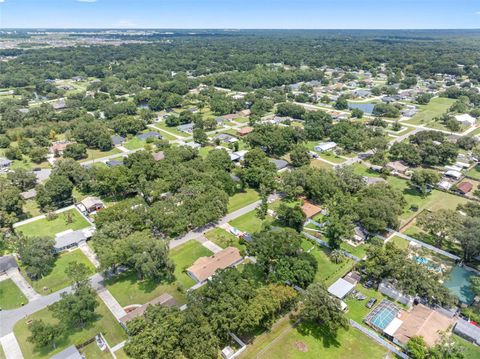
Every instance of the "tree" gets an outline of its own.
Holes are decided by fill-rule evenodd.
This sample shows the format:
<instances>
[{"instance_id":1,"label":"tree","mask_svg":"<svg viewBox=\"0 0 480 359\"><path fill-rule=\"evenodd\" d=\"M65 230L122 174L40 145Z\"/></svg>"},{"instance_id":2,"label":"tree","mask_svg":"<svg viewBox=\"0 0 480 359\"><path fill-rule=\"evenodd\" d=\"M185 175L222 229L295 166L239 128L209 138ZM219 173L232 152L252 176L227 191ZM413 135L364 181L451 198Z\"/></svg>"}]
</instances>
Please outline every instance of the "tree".
<instances>
[{"instance_id":1,"label":"tree","mask_svg":"<svg viewBox=\"0 0 480 359\"><path fill-rule=\"evenodd\" d=\"M71 158L75 160L79 160L87 157L87 146L83 144L79 143L74 143L67 145L67 146L63 152L63 157L67 158Z\"/></svg>"},{"instance_id":2,"label":"tree","mask_svg":"<svg viewBox=\"0 0 480 359\"><path fill-rule=\"evenodd\" d=\"M27 274L34 279L40 278L48 274L52 268L55 261L54 250L54 240L50 238L38 237L26 237L18 240L18 253L26 269Z\"/></svg>"},{"instance_id":3,"label":"tree","mask_svg":"<svg viewBox=\"0 0 480 359\"><path fill-rule=\"evenodd\" d=\"M262 270L270 281L274 283L283 283L288 282L299 286L305 288L313 281L317 268L317 263L311 254L303 252L301 248L302 237L296 232L289 229L274 229L270 230L265 230L253 235L253 241L249 243L248 250L249 254L256 256L257 260L257 264Z\"/></svg>"},{"instance_id":4,"label":"tree","mask_svg":"<svg viewBox=\"0 0 480 359\"><path fill-rule=\"evenodd\" d=\"M423 211L417 218L417 222L429 235L435 239L435 245L440 248L444 248L444 242L457 230L458 226L461 222L461 217L458 212L451 210L441 209L434 212Z\"/></svg>"},{"instance_id":5,"label":"tree","mask_svg":"<svg viewBox=\"0 0 480 359\"><path fill-rule=\"evenodd\" d=\"M215 149L210 151L209 151L207 155L206 160L210 165L216 169L228 172L231 170L232 166L232 162L229 155L227 151L223 149Z\"/></svg>"},{"instance_id":6,"label":"tree","mask_svg":"<svg viewBox=\"0 0 480 359\"><path fill-rule=\"evenodd\" d=\"M339 248L342 242L351 238L352 238L354 230L354 226L349 216L338 216L337 214L331 213L325 228L325 235L329 241L330 246L335 249Z\"/></svg>"},{"instance_id":7,"label":"tree","mask_svg":"<svg viewBox=\"0 0 480 359\"><path fill-rule=\"evenodd\" d=\"M268 188L273 189L275 180L276 172L275 165L270 162L268 158L262 150L258 148L254 148L244 155L243 168L240 175L245 183L254 188L260 188L261 183Z\"/></svg>"},{"instance_id":8,"label":"tree","mask_svg":"<svg viewBox=\"0 0 480 359\"><path fill-rule=\"evenodd\" d=\"M363 118L364 113L361 109L357 108L353 108L351 111L351 117L353 118L357 118L359 119Z\"/></svg>"},{"instance_id":9,"label":"tree","mask_svg":"<svg viewBox=\"0 0 480 359\"><path fill-rule=\"evenodd\" d=\"M429 355L428 354L429 350L425 341L423 337L421 336L414 336L410 338L410 339L407 343L407 349L409 354L412 359L427 359Z\"/></svg>"},{"instance_id":10,"label":"tree","mask_svg":"<svg viewBox=\"0 0 480 359\"><path fill-rule=\"evenodd\" d=\"M290 153L290 158L291 162L294 167L299 167L310 164L310 157L307 148L301 145L296 145L296 147L295 145Z\"/></svg>"},{"instance_id":11,"label":"tree","mask_svg":"<svg viewBox=\"0 0 480 359\"><path fill-rule=\"evenodd\" d=\"M209 141L208 137L206 133L203 129L198 128L194 128L193 133L193 138L194 142L198 143L202 146L205 146L208 142Z\"/></svg>"},{"instance_id":12,"label":"tree","mask_svg":"<svg viewBox=\"0 0 480 359\"><path fill-rule=\"evenodd\" d=\"M30 189L34 188L37 180L36 175L31 171L22 168L18 168L12 172L9 172L7 175L8 180L17 188L22 191L26 191Z\"/></svg>"},{"instance_id":13,"label":"tree","mask_svg":"<svg viewBox=\"0 0 480 359\"><path fill-rule=\"evenodd\" d=\"M306 219L306 216L300 206L296 205L295 207L291 207L283 203L282 202L277 211L278 218L280 222L286 226L294 229L298 232L301 232Z\"/></svg>"},{"instance_id":14,"label":"tree","mask_svg":"<svg viewBox=\"0 0 480 359\"><path fill-rule=\"evenodd\" d=\"M412 176L410 181L412 186L416 188L421 192L422 196L425 196L429 191L433 187L440 181L441 177L439 173L435 170L423 169L419 169L414 172Z\"/></svg>"},{"instance_id":15,"label":"tree","mask_svg":"<svg viewBox=\"0 0 480 359\"><path fill-rule=\"evenodd\" d=\"M344 253L340 250L339 249L336 249L332 250L329 256L330 260L335 263L338 264L339 264L345 261L346 257Z\"/></svg>"},{"instance_id":16,"label":"tree","mask_svg":"<svg viewBox=\"0 0 480 359\"><path fill-rule=\"evenodd\" d=\"M337 100L334 106L337 110L344 110L348 109L348 102L346 97L342 96L340 96Z\"/></svg>"},{"instance_id":17,"label":"tree","mask_svg":"<svg viewBox=\"0 0 480 359\"><path fill-rule=\"evenodd\" d=\"M48 153L47 149L46 149L42 147L33 147L29 152L29 156L31 160L35 163L40 163L45 161Z\"/></svg>"},{"instance_id":18,"label":"tree","mask_svg":"<svg viewBox=\"0 0 480 359\"><path fill-rule=\"evenodd\" d=\"M57 175L53 174L49 178L44 184L39 184L36 189L37 193L36 199L38 203L42 209L46 209L48 207L57 208L63 206L67 203L71 201L72 195L73 185L67 177L61 175Z\"/></svg>"},{"instance_id":19,"label":"tree","mask_svg":"<svg viewBox=\"0 0 480 359\"><path fill-rule=\"evenodd\" d=\"M474 257L480 253L480 217L475 217L471 218L467 216L463 221L461 225L454 231L453 236L460 244L462 248L463 252L462 257L465 261L470 261Z\"/></svg>"},{"instance_id":20,"label":"tree","mask_svg":"<svg viewBox=\"0 0 480 359\"><path fill-rule=\"evenodd\" d=\"M65 292L61 294L61 300L49 306L49 309L52 311L54 316L62 323L71 328L83 328L87 323L95 318L95 309L99 304L96 298L96 293L88 283L78 283L74 292L70 294Z\"/></svg>"},{"instance_id":21,"label":"tree","mask_svg":"<svg viewBox=\"0 0 480 359\"><path fill-rule=\"evenodd\" d=\"M4 178L0 178L0 227L7 227L13 225L13 223L17 222L20 216L23 212L23 207L24 201L20 195L20 189L14 186L11 182Z\"/></svg>"},{"instance_id":22,"label":"tree","mask_svg":"<svg viewBox=\"0 0 480 359\"><path fill-rule=\"evenodd\" d=\"M301 316L305 319L316 323L327 329L331 333L335 335L339 328L348 328L348 322L341 310L340 301L330 295L323 284L319 282L317 282L310 285L304 293L301 308Z\"/></svg>"},{"instance_id":23,"label":"tree","mask_svg":"<svg viewBox=\"0 0 480 359\"><path fill-rule=\"evenodd\" d=\"M42 348L47 346L51 346L56 349L56 342L62 334L62 330L60 326L45 323L43 320L33 320L29 327L32 334L31 336L27 338L27 341L35 344L37 348Z\"/></svg>"},{"instance_id":24,"label":"tree","mask_svg":"<svg viewBox=\"0 0 480 359\"><path fill-rule=\"evenodd\" d=\"M68 277L68 278L72 279L74 283L77 287L80 285L85 283L88 278L88 276L91 272L87 266L83 263L80 263L76 261L72 261L74 262L69 262L66 269L65 268L65 273Z\"/></svg>"}]
</instances>

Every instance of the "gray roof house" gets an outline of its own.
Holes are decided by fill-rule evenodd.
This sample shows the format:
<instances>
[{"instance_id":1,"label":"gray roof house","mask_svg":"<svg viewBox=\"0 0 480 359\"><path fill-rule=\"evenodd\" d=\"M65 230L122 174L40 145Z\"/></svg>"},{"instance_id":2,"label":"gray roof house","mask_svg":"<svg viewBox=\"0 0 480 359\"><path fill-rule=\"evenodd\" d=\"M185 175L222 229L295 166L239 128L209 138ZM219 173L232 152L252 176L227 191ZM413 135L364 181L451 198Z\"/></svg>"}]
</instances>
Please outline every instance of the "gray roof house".
<instances>
[{"instance_id":1,"label":"gray roof house","mask_svg":"<svg viewBox=\"0 0 480 359\"><path fill-rule=\"evenodd\" d=\"M74 345L72 345L61 352L51 357L51 359L83 359L83 357L82 356Z\"/></svg>"},{"instance_id":2,"label":"gray roof house","mask_svg":"<svg viewBox=\"0 0 480 359\"><path fill-rule=\"evenodd\" d=\"M414 298L409 295L404 294L399 290L395 287L395 285L387 280L383 280L379 285L378 287L378 291L383 294L389 297L390 298L410 307L413 305L413 299Z\"/></svg>"},{"instance_id":3,"label":"gray roof house","mask_svg":"<svg viewBox=\"0 0 480 359\"><path fill-rule=\"evenodd\" d=\"M177 126L177 129L182 132L191 133L193 131L194 123L189 123L185 124Z\"/></svg>"},{"instance_id":4,"label":"gray roof house","mask_svg":"<svg viewBox=\"0 0 480 359\"><path fill-rule=\"evenodd\" d=\"M111 138L113 145L116 146L122 145L125 141L125 138L121 136L117 135L112 135Z\"/></svg>"},{"instance_id":5,"label":"gray roof house","mask_svg":"<svg viewBox=\"0 0 480 359\"><path fill-rule=\"evenodd\" d=\"M8 255L0 257L0 273L4 273L13 268L18 268L18 265L13 255Z\"/></svg>"},{"instance_id":6,"label":"gray roof house","mask_svg":"<svg viewBox=\"0 0 480 359\"><path fill-rule=\"evenodd\" d=\"M270 162L274 164L276 168L277 172L278 171L285 169L288 165L288 162L284 160L278 159L270 159Z\"/></svg>"},{"instance_id":7,"label":"gray roof house","mask_svg":"<svg viewBox=\"0 0 480 359\"><path fill-rule=\"evenodd\" d=\"M59 235L55 239L54 249L57 253L66 250L70 248L78 247L82 243L86 242L87 238L84 233L84 232L80 230L76 230Z\"/></svg>"},{"instance_id":8,"label":"gray roof house","mask_svg":"<svg viewBox=\"0 0 480 359\"><path fill-rule=\"evenodd\" d=\"M137 135L137 139L138 138L141 140L145 140L145 141L150 138L152 138L161 139L162 137L158 132L152 131L150 131L145 133Z\"/></svg>"},{"instance_id":9,"label":"gray roof house","mask_svg":"<svg viewBox=\"0 0 480 359\"><path fill-rule=\"evenodd\" d=\"M480 327L477 326L465 320L460 318L453 329L453 332L460 336L469 341L478 344L476 345L480 345Z\"/></svg>"},{"instance_id":10,"label":"gray roof house","mask_svg":"<svg viewBox=\"0 0 480 359\"><path fill-rule=\"evenodd\" d=\"M108 167L110 167L123 166L123 161L119 160L109 160L105 162Z\"/></svg>"}]
</instances>

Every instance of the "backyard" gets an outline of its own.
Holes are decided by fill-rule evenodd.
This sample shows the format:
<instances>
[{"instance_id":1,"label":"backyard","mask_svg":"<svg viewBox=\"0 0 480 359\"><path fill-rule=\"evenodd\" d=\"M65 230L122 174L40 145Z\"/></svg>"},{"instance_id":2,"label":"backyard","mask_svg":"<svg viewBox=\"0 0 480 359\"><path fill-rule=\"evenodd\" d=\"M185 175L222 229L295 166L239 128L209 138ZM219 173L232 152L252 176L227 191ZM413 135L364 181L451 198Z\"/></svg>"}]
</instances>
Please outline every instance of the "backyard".
<instances>
[{"instance_id":1,"label":"backyard","mask_svg":"<svg viewBox=\"0 0 480 359\"><path fill-rule=\"evenodd\" d=\"M29 303L27 299L20 290L14 282L10 279L6 279L1 281L0 282L0 310L6 310L18 308L27 303Z\"/></svg>"},{"instance_id":2,"label":"backyard","mask_svg":"<svg viewBox=\"0 0 480 359\"><path fill-rule=\"evenodd\" d=\"M113 148L109 151L101 151L97 149L87 149L87 158L84 159L79 162L81 162L95 160L100 158L117 154L121 153L120 149L114 148Z\"/></svg>"},{"instance_id":3,"label":"backyard","mask_svg":"<svg viewBox=\"0 0 480 359\"><path fill-rule=\"evenodd\" d=\"M419 112L406 122L412 124L420 125L421 124L427 124L431 122L435 118L441 115L446 112L453 105L455 101L454 99L444 98L437 97L430 100L430 102L426 105L417 105Z\"/></svg>"},{"instance_id":4,"label":"backyard","mask_svg":"<svg viewBox=\"0 0 480 359\"><path fill-rule=\"evenodd\" d=\"M232 234L221 228L217 227L205 233L204 236L209 240L221 247L224 248L231 246L238 248L240 251L245 250L246 246L244 244L240 244L240 242L238 238Z\"/></svg>"},{"instance_id":5,"label":"backyard","mask_svg":"<svg viewBox=\"0 0 480 359\"><path fill-rule=\"evenodd\" d=\"M265 333L255 338L253 342L241 356L241 358L286 358L290 359L305 358L346 358L367 359L384 358L387 352L387 350L378 345L356 329L350 327L348 330L340 329L335 337L325 331L318 325L311 323L301 323L295 327L292 324L289 319L285 317L276 323L270 332Z\"/></svg>"},{"instance_id":6,"label":"backyard","mask_svg":"<svg viewBox=\"0 0 480 359\"><path fill-rule=\"evenodd\" d=\"M48 323L58 323L58 320L54 318L50 310L46 308L26 317L15 324L14 329L14 333L17 339L23 354L25 358L33 359L48 358L72 345L78 345L85 342L99 333L102 333L111 347L126 339L126 333L122 328L102 301L98 298L99 305L96 309L97 319L89 324L83 329L71 329L62 331L62 336L58 338L55 350L51 347L45 347L37 350L34 345L26 340L31 334L27 324L32 320L41 319Z\"/></svg>"},{"instance_id":7,"label":"backyard","mask_svg":"<svg viewBox=\"0 0 480 359\"><path fill-rule=\"evenodd\" d=\"M265 223L272 222L274 218L267 216L265 220L262 220L257 217L257 212L254 210L243 215L229 222L232 226L242 231L252 234L261 230L262 229L262 225L265 221Z\"/></svg>"},{"instance_id":8,"label":"backyard","mask_svg":"<svg viewBox=\"0 0 480 359\"><path fill-rule=\"evenodd\" d=\"M212 255L212 252L206 248L196 241L192 240L170 251L170 257L175 264L175 269L174 273L176 280L182 284L185 289L189 288L195 284L195 282L191 277L186 274L185 270L193 264L198 258Z\"/></svg>"},{"instance_id":9,"label":"backyard","mask_svg":"<svg viewBox=\"0 0 480 359\"><path fill-rule=\"evenodd\" d=\"M59 255L56 260L53 268L49 274L38 280L31 280L25 272L25 268L21 267L22 274L36 291L41 294L44 295L51 293L66 287L72 283L72 280L66 275L65 271L69 263L75 262L82 263L86 266L91 274L95 273L95 268L81 250L77 249L73 251L64 253Z\"/></svg>"},{"instance_id":10,"label":"backyard","mask_svg":"<svg viewBox=\"0 0 480 359\"><path fill-rule=\"evenodd\" d=\"M15 231L21 233L26 236L45 237L54 238L56 234L70 229L73 230L79 230L90 226L90 223L74 208L58 214L56 218L51 220L44 218L25 224L15 228Z\"/></svg>"}]
</instances>

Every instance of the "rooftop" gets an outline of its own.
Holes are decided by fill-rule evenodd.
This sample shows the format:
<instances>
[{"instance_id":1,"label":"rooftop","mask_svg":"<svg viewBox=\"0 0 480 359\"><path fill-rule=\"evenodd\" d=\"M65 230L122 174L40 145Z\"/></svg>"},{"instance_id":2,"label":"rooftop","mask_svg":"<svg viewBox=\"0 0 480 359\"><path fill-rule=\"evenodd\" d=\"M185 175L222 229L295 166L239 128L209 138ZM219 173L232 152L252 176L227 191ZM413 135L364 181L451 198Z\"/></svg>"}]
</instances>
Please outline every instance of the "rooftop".
<instances>
[{"instance_id":1,"label":"rooftop","mask_svg":"<svg viewBox=\"0 0 480 359\"><path fill-rule=\"evenodd\" d=\"M223 269L238 263L243 259L238 248L232 247L227 247L221 251L214 254L214 255L207 257L202 257L197 259L192 266L190 266L187 270L198 282L202 282L213 276L215 272L219 269Z\"/></svg>"},{"instance_id":2,"label":"rooftop","mask_svg":"<svg viewBox=\"0 0 480 359\"><path fill-rule=\"evenodd\" d=\"M126 324L133 319L140 316L144 314L149 305L153 305L174 306L176 303L175 299L169 294L165 293L160 295L149 302L141 306L134 309L124 316L119 319L122 323Z\"/></svg>"}]
</instances>

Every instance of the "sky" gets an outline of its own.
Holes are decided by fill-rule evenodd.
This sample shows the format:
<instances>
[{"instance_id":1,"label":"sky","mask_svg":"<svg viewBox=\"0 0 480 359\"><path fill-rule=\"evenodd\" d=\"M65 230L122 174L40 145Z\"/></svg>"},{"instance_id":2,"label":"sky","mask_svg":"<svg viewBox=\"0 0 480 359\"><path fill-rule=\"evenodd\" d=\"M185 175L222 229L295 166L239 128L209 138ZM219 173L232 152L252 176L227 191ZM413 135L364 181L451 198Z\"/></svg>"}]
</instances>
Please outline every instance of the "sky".
<instances>
[{"instance_id":1,"label":"sky","mask_svg":"<svg viewBox=\"0 0 480 359\"><path fill-rule=\"evenodd\" d=\"M177 28L200 29L210 28L283 29L447 29L480 28L480 0L0 0L0 28Z\"/></svg>"}]
</instances>

